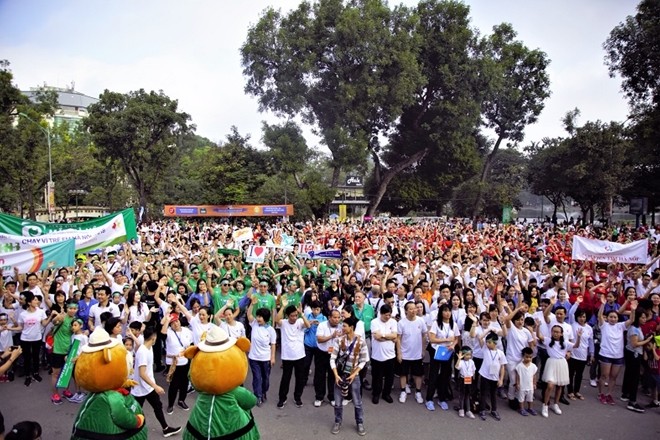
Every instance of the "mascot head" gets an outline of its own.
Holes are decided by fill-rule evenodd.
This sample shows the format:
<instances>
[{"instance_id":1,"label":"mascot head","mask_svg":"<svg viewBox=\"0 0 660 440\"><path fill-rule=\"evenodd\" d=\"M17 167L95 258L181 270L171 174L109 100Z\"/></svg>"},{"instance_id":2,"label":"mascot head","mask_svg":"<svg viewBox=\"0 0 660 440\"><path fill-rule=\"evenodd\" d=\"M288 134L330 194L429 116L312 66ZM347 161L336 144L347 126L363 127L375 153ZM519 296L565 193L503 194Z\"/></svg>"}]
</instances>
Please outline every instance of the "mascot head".
<instances>
[{"instance_id":1,"label":"mascot head","mask_svg":"<svg viewBox=\"0 0 660 440\"><path fill-rule=\"evenodd\" d=\"M83 388L93 393L98 393L118 389L124 386L130 385L127 381L129 372L127 360L128 352L118 339L110 338L109 334L101 327L97 327L90 336L88 344L82 348L82 351L76 362L75 371L75 381Z\"/></svg>"},{"instance_id":2,"label":"mascot head","mask_svg":"<svg viewBox=\"0 0 660 440\"><path fill-rule=\"evenodd\" d=\"M246 353L250 350L250 343L248 339L243 337L237 339L229 336L221 327L214 327L208 331L205 340L197 345L186 349L185 356L191 360L190 375L191 382L197 390L204 393L217 395L226 393L241 385L246 379L248 368L248 361Z\"/></svg>"}]
</instances>

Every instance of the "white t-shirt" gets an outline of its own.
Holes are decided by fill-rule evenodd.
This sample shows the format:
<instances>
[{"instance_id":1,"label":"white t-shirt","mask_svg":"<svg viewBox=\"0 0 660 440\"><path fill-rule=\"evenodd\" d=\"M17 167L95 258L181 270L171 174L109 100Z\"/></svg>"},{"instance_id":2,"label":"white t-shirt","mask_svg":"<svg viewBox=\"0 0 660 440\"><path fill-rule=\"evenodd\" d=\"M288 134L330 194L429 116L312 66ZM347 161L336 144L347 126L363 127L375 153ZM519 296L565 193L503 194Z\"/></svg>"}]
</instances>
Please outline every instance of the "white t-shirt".
<instances>
[{"instance_id":1,"label":"white t-shirt","mask_svg":"<svg viewBox=\"0 0 660 440\"><path fill-rule=\"evenodd\" d=\"M385 361L394 358L396 354L395 351L395 340L389 340L379 341L373 336L378 333L383 336L393 335L397 335L397 321L391 318L384 322L379 318L376 318L371 321L371 331L372 335L371 350L372 348L371 358L377 361Z\"/></svg>"},{"instance_id":2,"label":"white t-shirt","mask_svg":"<svg viewBox=\"0 0 660 440\"><path fill-rule=\"evenodd\" d=\"M463 331L464 326L466 317L467 315L465 310L461 308L457 309L452 309L451 311L454 323L458 326L458 328L459 332Z\"/></svg>"},{"instance_id":3,"label":"white t-shirt","mask_svg":"<svg viewBox=\"0 0 660 440\"><path fill-rule=\"evenodd\" d=\"M470 360L462 360L460 366L458 370L459 370L460 377L464 378L467 377L474 377L476 371L476 367L474 362L471 358Z\"/></svg>"},{"instance_id":4,"label":"white t-shirt","mask_svg":"<svg viewBox=\"0 0 660 440\"><path fill-rule=\"evenodd\" d=\"M624 333L626 330L626 325L622 322L618 322L612 325L607 322L600 326L601 334L601 338L600 355L613 359L620 359L624 357Z\"/></svg>"},{"instance_id":5,"label":"white t-shirt","mask_svg":"<svg viewBox=\"0 0 660 440\"><path fill-rule=\"evenodd\" d=\"M427 332L426 326L423 320L415 315L414 320L410 320L406 317L403 317L398 323L397 328L397 332L400 336L401 342L401 355L403 360L419 360L423 358L423 346L422 341Z\"/></svg>"},{"instance_id":6,"label":"white t-shirt","mask_svg":"<svg viewBox=\"0 0 660 440\"><path fill-rule=\"evenodd\" d=\"M23 341L41 341L43 334L43 328L40 322L48 317L43 309L38 308L33 313L28 310L25 310L20 313L18 319L18 324L23 328L20 339Z\"/></svg>"},{"instance_id":7,"label":"white t-shirt","mask_svg":"<svg viewBox=\"0 0 660 440\"><path fill-rule=\"evenodd\" d=\"M562 327L563 331L563 334L565 341L575 342L575 337L572 326L568 322L564 321L563 323L559 323L556 318L552 317L549 324L547 324L547 330L548 334L546 342L546 347L549 342L549 340L552 331L552 327L557 325Z\"/></svg>"},{"instance_id":8,"label":"white t-shirt","mask_svg":"<svg viewBox=\"0 0 660 440\"><path fill-rule=\"evenodd\" d=\"M140 311L138 311L137 305L133 305L128 308L124 307L123 315L127 315L127 323L129 324L132 322L137 321L143 323L146 321L149 314L149 308L145 303L140 303Z\"/></svg>"},{"instance_id":9,"label":"white t-shirt","mask_svg":"<svg viewBox=\"0 0 660 440\"><path fill-rule=\"evenodd\" d=\"M492 350L485 348L483 352L483 362L479 372L480 375L485 378L494 381L499 381L500 367L508 363L505 354L499 349Z\"/></svg>"},{"instance_id":10,"label":"white t-shirt","mask_svg":"<svg viewBox=\"0 0 660 440\"><path fill-rule=\"evenodd\" d=\"M192 331L193 337L193 343L196 345L200 343L203 335L209 331L214 325L213 323L209 322L202 324L200 319L199 319L198 315L194 315L189 322L189 325Z\"/></svg>"},{"instance_id":11,"label":"white t-shirt","mask_svg":"<svg viewBox=\"0 0 660 440\"><path fill-rule=\"evenodd\" d=\"M178 355L192 344L193 340L192 332L188 328L182 327L180 331L176 332L171 328L167 329L166 344L166 365L171 365L174 359L169 356L177 356L177 361L177 365L185 365L188 363L188 359L183 356L178 356Z\"/></svg>"},{"instance_id":12,"label":"white t-shirt","mask_svg":"<svg viewBox=\"0 0 660 440\"><path fill-rule=\"evenodd\" d=\"M434 334L436 338L441 338L445 339L453 336L458 338L460 335L457 324L455 322L451 328L448 323L446 324L443 322L441 326L439 326L436 319L432 324L429 334ZM430 344L436 351L439 346L443 346L448 348L454 346L455 344L451 342L445 342L438 344Z\"/></svg>"},{"instance_id":13,"label":"white t-shirt","mask_svg":"<svg viewBox=\"0 0 660 440\"><path fill-rule=\"evenodd\" d=\"M101 321L100 317L102 313L107 312L113 313L111 315L118 318L120 317L120 313L119 309L116 305L111 302L109 302L107 307L101 307L99 303L92 305L89 312L89 317L94 319L94 326L96 327L101 325Z\"/></svg>"},{"instance_id":14,"label":"white t-shirt","mask_svg":"<svg viewBox=\"0 0 660 440\"><path fill-rule=\"evenodd\" d=\"M243 323L235 320L233 325L229 325L226 321L222 321L220 327L224 329L230 337L238 338L246 336L246 332Z\"/></svg>"},{"instance_id":15,"label":"white t-shirt","mask_svg":"<svg viewBox=\"0 0 660 440\"><path fill-rule=\"evenodd\" d=\"M579 346L574 346L571 353L571 357L578 360L586 361L589 353L589 349L590 343L593 343L593 328L589 325L580 326L578 323L573 323L572 326L574 335L577 335L577 333L581 328L582 332L580 338L580 342Z\"/></svg>"},{"instance_id":16,"label":"white t-shirt","mask_svg":"<svg viewBox=\"0 0 660 440\"><path fill-rule=\"evenodd\" d=\"M338 337L342 335L342 327L340 323L335 327L331 327L328 321L324 321L318 325L316 334L317 336L328 337L332 335L336 330ZM317 345L320 350L327 352L329 352L330 347L332 347L334 342L334 337L325 342L318 342L317 338ZM372 323L373 326L373 320Z\"/></svg>"},{"instance_id":17,"label":"white t-shirt","mask_svg":"<svg viewBox=\"0 0 660 440\"><path fill-rule=\"evenodd\" d=\"M521 391L531 391L535 388L533 387L534 381L534 377L538 370L537 366L531 361L527 366L522 361L514 368L519 378L520 388Z\"/></svg>"},{"instance_id":18,"label":"white t-shirt","mask_svg":"<svg viewBox=\"0 0 660 440\"><path fill-rule=\"evenodd\" d=\"M287 319L280 320L281 328L281 360L297 360L305 357L304 342L304 334L305 326L302 318L298 318L292 325Z\"/></svg>"},{"instance_id":19,"label":"white t-shirt","mask_svg":"<svg viewBox=\"0 0 660 440\"><path fill-rule=\"evenodd\" d=\"M529 330L524 327L518 329L513 323L507 330L507 336L506 334L507 344L506 357L510 363L519 363L522 359L522 349L529 346L529 345L534 339Z\"/></svg>"},{"instance_id":20,"label":"white t-shirt","mask_svg":"<svg viewBox=\"0 0 660 440\"><path fill-rule=\"evenodd\" d=\"M276 345L277 336L274 329L271 325L267 325L260 326L255 319L251 324L252 329L251 334L251 341L250 350L248 354L249 359L257 361L269 361L271 357L271 345Z\"/></svg>"},{"instance_id":21,"label":"white t-shirt","mask_svg":"<svg viewBox=\"0 0 660 440\"><path fill-rule=\"evenodd\" d=\"M562 348L560 342L556 341L550 346L551 340L547 341L547 353L549 358L556 359L564 359L567 352L572 351L573 346L574 345L565 339L564 343L564 347Z\"/></svg>"},{"instance_id":22,"label":"white t-shirt","mask_svg":"<svg viewBox=\"0 0 660 440\"><path fill-rule=\"evenodd\" d=\"M152 392L154 389L142 379L139 372L141 366L145 366L146 374L150 379L151 381L155 383L153 371L153 359L154 357L152 348L148 348L144 345L141 345L138 349L135 356L135 380L138 384L131 389L131 395L140 397L145 396Z\"/></svg>"}]
</instances>

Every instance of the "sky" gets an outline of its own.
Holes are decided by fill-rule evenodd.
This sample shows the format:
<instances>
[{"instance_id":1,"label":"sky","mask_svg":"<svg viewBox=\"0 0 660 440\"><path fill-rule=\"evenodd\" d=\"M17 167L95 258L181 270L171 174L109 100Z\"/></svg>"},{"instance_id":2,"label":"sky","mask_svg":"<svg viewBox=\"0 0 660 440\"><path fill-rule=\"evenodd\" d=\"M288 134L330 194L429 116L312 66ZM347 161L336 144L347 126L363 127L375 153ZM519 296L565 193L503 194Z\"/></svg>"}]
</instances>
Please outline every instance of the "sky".
<instances>
[{"instance_id":1,"label":"sky","mask_svg":"<svg viewBox=\"0 0 660 440\"><path fill-rule=\"evenodd\" d=\"M111 0L0 0L0 59L8 59L17 86L23 90L42 85L65 87L75 84L75 90L96 97L106 89L123 93L138 89L159 90L179 102L179 109L191 115L198 134L217 142L224 140L234 124L242 135L250 134L253 146L260 146L262 120L271 123L282 122L270 113L259 113L257 99L244 93L245 79L242 74L239 50L250 26L256 23L264 9L271 6L286 12L296 7L300 0ZM546 137L565 136L560 119L566 112L577 107L581 110L580 124L589 121L625 121L628 111L627 104L620 90L620 79L609 77L602 47L611 30L629 15L634 15L638 0L465 0L469 6L472 24L482 35L490 33L493 26L503 22L510 22L528 48L545 51L551 61L549 72L552 94L537 122L527 128L523 145ZM324 150L308 126L304 131L309 145ZM405 5L415 5L417 1L403 0ZM392 6L402 2L398 0L388 2Z\"/></svg>"}]
</instances>

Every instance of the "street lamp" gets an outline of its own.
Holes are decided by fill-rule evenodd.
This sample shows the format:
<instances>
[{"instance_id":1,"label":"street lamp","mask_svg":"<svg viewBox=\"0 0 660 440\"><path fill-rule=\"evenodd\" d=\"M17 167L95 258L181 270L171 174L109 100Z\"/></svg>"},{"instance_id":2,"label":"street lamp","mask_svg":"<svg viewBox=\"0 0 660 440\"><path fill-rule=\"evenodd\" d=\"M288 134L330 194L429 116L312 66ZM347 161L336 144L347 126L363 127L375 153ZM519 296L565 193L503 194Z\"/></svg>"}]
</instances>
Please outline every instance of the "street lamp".
<instances>
[{"instance_id":1,"label":"street lamp","mask_svg":"<svg viewBox=\"0 0 660 440\"><path fill-rule=\"evenodd\" d=\"M51 145L51 132L49 128L45 128L40 124L36 121L31 118L26 114L22 112L18 115L26 119L34 124L46 135L48 148L49 174L49 179L47 187L48 189L48 197L47 202L49 214L49 220L52 220L51 216L53 212L55 207L54 200L55 199L54 194L54 184L52 174L52 168ZM51 201L51 195L52 197L52 204Z\"/></svg>"},{"instance_id":2,"label":"street lamp","mask_svg":"<svg viewBox=\"0 0 660 440\"><path fill-rule=\"evenodd\" d=\"M76 209L76 220L77 222L79 217L78 212L78 196L87 194L87 191L79 189L74 189L76 190L69 190L68 193L74 195L75 195Z\"/></svg>"}]
</instances>

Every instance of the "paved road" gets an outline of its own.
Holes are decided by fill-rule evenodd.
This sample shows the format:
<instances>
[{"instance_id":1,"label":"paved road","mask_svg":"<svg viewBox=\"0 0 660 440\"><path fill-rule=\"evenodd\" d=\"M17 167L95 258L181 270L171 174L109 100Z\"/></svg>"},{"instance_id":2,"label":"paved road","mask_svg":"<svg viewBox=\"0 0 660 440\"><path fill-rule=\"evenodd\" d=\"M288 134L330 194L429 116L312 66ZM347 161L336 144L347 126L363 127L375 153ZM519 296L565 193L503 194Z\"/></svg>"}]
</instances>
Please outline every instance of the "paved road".
<instances>
[{"instance_id":1,"label":"paved road","mask_svg":"<svg viewBox=\"0 0 660 440\"><path fill-rule=\"evenodd\" d=\"M564 408L561 417L550 413L549 420L539 417L523 417L508 409L505 401L500 401L501 422L489 418L488 421L460 419L454 411L428 411L412 399L401 405L396 399L392 405L382 401L377 405L372 405L369 392L365 391L365 416L366 438L397 439L414 436L415 440L448 439L520 439L549 438L566 440L585 439L660 438L660 409L652 409L643 414L627 411L621 401L615 406L603 406L597 402L595 388L582 388L587 399ZM296 409L291 395L285 409L279 410L275 407L277 390L282 370L276 366L272 374L270 398L265 406L253 409L263 440L292 440L316 438L339 440L357 438L351 404L345 408L344 423L340 435L333 436L330 432L333 421L333 411L328 403L317 409L312 404L314 396L311 380L303 395L304 406ZM18 378L12 383L0 384L0 409L4 415L7 430L18 420L37 420L43 427L45 440L68 439L72 424L79 406L65 401L61 406L52 406L47 375L43 382L26 388ZM148 404L145 410L151 439L162 438L160 429ZM188 414L176 407L174 414L165 418L174 426L184 425ZM187 399L190 406L194 405L195 393ZM647 404L648 398L642 395L639 402ZM165 387L164 379L159 376L158 381ZM249 376L245 384L252 384Z\"/></svg>"}]
</instances>

